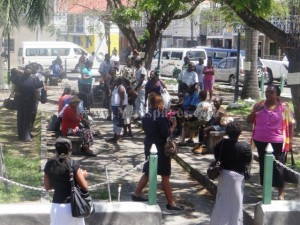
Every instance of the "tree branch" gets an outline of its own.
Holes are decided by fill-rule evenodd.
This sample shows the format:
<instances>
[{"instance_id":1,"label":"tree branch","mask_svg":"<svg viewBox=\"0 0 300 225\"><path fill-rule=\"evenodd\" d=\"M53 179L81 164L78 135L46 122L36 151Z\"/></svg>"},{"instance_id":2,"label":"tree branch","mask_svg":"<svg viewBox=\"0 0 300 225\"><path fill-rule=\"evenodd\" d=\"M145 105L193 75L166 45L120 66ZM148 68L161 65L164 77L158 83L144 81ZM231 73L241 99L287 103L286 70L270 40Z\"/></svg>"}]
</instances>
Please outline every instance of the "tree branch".
<instances>
[{"instance_id":1,"label":"tree branch","mask_svg":"<svg viewBox=\"0 0 300 225\"><path fill-rule=\"evenodd\" d=\"M280 46L284 48L288 47L287 44L287 39L291 37L288 34L276 27L272 24L263 18L255 15L256 14L246 7L245 8L244 6L242 10L236 9L238 8L234 5L232 0L224 0L224 3L228 5L247 25L261 32L270 37L272 37L273 41L277 42Z\"/></svg>"},{"instance_id":2,"label":"tree branch","mask_svg":"<svg viewBox=\"0 0 300 225\"><path fill-rule=\"evenodd\" d=\"M193 6L191 3L191 8L187 11L180 15L176 15L173 17L173 21L174 20L182 19L192 14L198 6L198 5L204 1L205 0L195 0Z\"/></svg>"}]
</instances>

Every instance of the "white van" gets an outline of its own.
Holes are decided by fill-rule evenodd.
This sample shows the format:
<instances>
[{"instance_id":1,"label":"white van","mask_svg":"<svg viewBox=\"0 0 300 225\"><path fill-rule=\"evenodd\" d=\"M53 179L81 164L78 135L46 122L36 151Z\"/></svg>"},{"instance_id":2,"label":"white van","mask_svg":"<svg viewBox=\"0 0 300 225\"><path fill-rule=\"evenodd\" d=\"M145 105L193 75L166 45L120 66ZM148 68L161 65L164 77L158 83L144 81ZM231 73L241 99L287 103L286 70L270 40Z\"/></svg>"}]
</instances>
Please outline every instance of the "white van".
<instances>
[{"instance_id":1,"label":"white van","mask_svg":"<svg viewBox=\"0 0 300 225\"><path fill-rule=\"evenodd\" d=\"M162 48L160 58L161 56L160 65L160 71L161 75L165 76L169 76L172 77L173 75L173 71L176 67L177 68L181 70L184 63L184 58L185 56L189 56L191 62L194 62L196 65L199 61L199 58L203 58L205 66L207 63L207 55L205 50L200 48ZM158 64L159 52L156 52L152 61L151 68L151 70L154 70L157 66Z\"/></svg>"},{"instance_id":2,"label":"white van","mask_svg":"<svg viewBox=\"0 0 300 225\"><path fill-rule=\"evenodd\" d=\"M79 58L84 51L88 57L88 53L84 49L77 45L73 43L69 42L62 42L58 41L48 42L38 41L40 42L23 42L18 52L18 61L19 65L23 67L28 64L34 62L38 63L41 69L48 69L51 65L53 60L55 60L57 56L60 56L64 68L66 64L66 71L72 71L75 67L78 62Z\"/></svg>"}]
</instances>

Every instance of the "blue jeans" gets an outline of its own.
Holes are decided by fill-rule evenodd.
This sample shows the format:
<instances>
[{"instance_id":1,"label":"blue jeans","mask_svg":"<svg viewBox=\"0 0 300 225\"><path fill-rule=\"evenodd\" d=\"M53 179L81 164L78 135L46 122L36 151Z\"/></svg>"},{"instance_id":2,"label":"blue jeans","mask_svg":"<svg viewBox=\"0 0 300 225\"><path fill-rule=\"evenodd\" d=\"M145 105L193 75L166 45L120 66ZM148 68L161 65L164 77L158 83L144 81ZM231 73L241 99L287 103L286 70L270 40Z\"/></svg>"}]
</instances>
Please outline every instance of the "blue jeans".
<instances>
[{"instance_id":1,"label":"blue jeans","mask_svg":"<svg viewBox=\"0 0 300 225\"><path fill-rule=\"evenodd\" d=\"M118 124L119 118L123 116L121 115L120 115L118 110L118 106L112 106L113 118L113 133L118 135L122 135L121 134L123 130L123 127L119 127ZM123 112L126 106L123 106L122 108Z\"/></svg>"},{"instance_id":2,"label":"blue jeans","mask_svg":"<svg viewBox=\"0 0 300 225\"><path fill-rule=\"evenodd\" d=\"M143 117L145 113L144 109L145 101L145 90L143 89L138 91L138 95L135 101L135 109L136 115L137 113L139 117Z\"/></svg>"}]
</instances>

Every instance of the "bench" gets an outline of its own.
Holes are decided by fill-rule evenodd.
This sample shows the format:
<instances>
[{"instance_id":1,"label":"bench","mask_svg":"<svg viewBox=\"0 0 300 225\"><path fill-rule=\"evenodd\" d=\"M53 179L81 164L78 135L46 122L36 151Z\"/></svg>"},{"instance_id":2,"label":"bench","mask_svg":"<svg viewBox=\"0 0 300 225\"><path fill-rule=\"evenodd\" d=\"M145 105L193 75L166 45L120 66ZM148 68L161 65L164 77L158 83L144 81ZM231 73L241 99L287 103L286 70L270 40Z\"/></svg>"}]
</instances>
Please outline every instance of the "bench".
<instances>
[{"instance_id":1,"label":"bench","mask_svg":"<svg viewBox=\"0 0 300 225\"><path fill-rule=\"evenodd\" d=\"M207 145L208 153L214 153L214 148L219 141L223 139L223 138L226 134L225 131L210 131L208 137L207 141Z\"/></svg>"},{"instance_id":2,"label":"bench","mask_svg":"<svg viewBox=\"0 0 300 225\"><path fill-rule=\"evenodd\" d=\"M83 141L83 137L75 136L67 136L67 137L72 143L72 154L77 155L81 154L81 148Z\"/></svg>"}]
</instances>

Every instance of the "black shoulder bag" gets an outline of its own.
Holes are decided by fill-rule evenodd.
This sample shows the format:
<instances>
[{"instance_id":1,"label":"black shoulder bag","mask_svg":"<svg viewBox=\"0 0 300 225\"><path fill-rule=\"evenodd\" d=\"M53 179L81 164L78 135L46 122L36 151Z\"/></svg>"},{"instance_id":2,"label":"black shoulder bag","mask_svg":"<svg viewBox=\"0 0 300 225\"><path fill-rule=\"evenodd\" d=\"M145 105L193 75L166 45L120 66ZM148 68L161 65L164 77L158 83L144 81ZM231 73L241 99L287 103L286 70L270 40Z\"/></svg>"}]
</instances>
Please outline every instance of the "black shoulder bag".
<instances>
[{"instance_id":1,"label":"black shoulder bag","mask_svg":"<svg viewBox=\"0 0 300 225\"><path fill-rule=\"evenodd\" d=\"M3 102L3 107L9 110L16 110L17 108L15 100L12 98L12 94L8 97L10 98L5 99Z\"/></svg>"},{"instance_id":2,"label":"black shoulder bag","mask_svg":"<svg viewBox=\"0 0 300 225\"><path fill-rule=\"evenodd\" d=\"M75 185L74 179L73 164L73 160L71 160L71 165L69 161L67 161L69 168L70 172L71 192L70 199L72 216L74 217L81 218L90 216L94 214L95 210L93 202L91 196L90 196L88 191L84 191L80 188L76 186Z\"/></svg>"},{"instance_id":3,"label":"black shoulder bag","mask_svg":"<svg viewBox=\"0 0 300 225\"><path fill-rule=\"evenodd\" d=\"M222 140L221 147L219 154L218 160L216 160L210 164L208 169L207 170L207 175L209 179L214 180L220 175L221 171L221 160L220 162L223 146L224 140Z\"/></svg>"}]
</instances>

